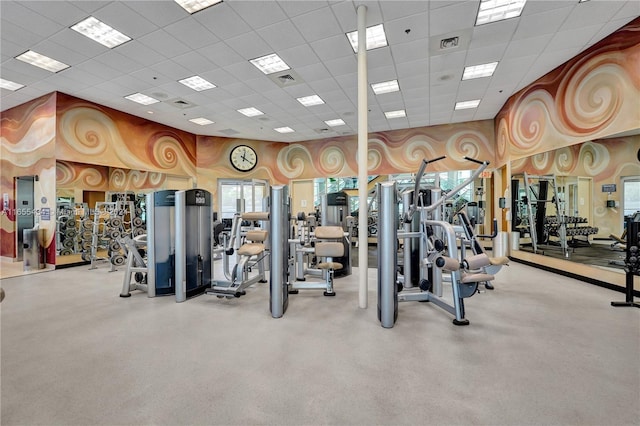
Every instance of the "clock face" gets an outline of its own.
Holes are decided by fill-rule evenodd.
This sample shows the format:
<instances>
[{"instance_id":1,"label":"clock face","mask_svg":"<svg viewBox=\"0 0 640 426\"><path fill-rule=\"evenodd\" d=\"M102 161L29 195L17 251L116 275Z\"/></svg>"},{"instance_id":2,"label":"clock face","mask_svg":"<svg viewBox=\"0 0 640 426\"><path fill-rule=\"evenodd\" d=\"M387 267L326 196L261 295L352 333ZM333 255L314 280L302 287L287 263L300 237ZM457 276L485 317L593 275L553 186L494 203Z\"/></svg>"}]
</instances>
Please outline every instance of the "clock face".
<instances>
[{"instance_id":1,"label":"clock face","mask_svg":"<svg viewBox=\"0 0 640 426\"><path fill-rule=\"evenodd\" d=\"M252 170L257 164L257 155L254 149L248 146L244 145L240 145L233 148L230 155L230 161L234 168L240 171L245 172Z\"/></svg>"}]
</instances>

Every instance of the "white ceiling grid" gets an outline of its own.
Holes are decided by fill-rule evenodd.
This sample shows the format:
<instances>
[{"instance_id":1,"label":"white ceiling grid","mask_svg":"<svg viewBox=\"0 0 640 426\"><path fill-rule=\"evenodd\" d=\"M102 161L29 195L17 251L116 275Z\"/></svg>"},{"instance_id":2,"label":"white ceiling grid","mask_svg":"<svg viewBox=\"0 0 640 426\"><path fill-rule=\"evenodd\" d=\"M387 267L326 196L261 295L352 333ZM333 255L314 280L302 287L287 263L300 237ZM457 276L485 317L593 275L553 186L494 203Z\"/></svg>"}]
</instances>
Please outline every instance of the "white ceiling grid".
<instances>
[{"instance_id":1,"label":"white ceiling grid","mask_svg":"<svg viewBox=\"0 0 640 426\"><path fill-rule=\"evenodd\" d=\"M357 60L345 34L356 29L356 8L361 3L366 5L368 26L384 23L388 46L367 52L369 84L397 79L401 91L376 96L369 90L369 132L494 118L508 97L640 15L640 3L636 0L591 0L580 4L577 0L528 0L521 17L474 27L479 0L461 1L263 1L229 0L190 15L173 1L1 1L0 6L0 71L2 78L26 85L14 92L1 88L0 107L5 110L56 90L192 133L289 142L357 133ZM91 15L133 39L111 50L68 28ZM291 67L294 84L280 86L253 66L248 60L275 52ZM70 68L54 74L16 60L16 56L30 49L69 64ZM496 61L500 62L492 77L461 81L463 67ZM197 74L218 87L197 93L177 81ZM145 107L123 98L136 91L162 101ZM439 41L445 37L460 36L460 47L440 52ZM303 107L295 98L315 94L321 97L326 104ZM454 111L455 102L481 98L479 108ZM259 108L265 115L248 118L236 110L251 107ZM406 109L406 117L387 119L383 112ZM187 120L202 116L216 123L201 127ZM323 121L341 118L346 124L330 128ZM281 134L272 129L287 126L296 132ZM185 108L176 106L176 99L189 103Z\"/></svg>"}]
</instances>

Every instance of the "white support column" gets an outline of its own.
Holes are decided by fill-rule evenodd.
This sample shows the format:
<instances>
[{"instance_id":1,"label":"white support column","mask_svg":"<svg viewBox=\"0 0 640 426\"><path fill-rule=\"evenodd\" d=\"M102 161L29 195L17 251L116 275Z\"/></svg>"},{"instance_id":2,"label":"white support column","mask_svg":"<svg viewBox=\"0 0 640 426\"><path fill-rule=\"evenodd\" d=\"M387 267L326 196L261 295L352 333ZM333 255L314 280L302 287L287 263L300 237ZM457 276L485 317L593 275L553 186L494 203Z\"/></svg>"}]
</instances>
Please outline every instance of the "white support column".
<instances>
[{"instance_id":1,"label":"white support column","mask_svg":"<svg viewBox=\"0 0 640 426\"><path fill-rule=\"evenodd\" d=\"M358 51L357 55L358 67L358 146L357 153L359 187L358 192L359 203L358 230L359 249L358 253L359 283L359 308L368 308L368 218L367 199L368 159L368 110L367 93L368 87L366 47L366 18L367 6L360 4L357 9Z\"/></svg>"}]
</instances>

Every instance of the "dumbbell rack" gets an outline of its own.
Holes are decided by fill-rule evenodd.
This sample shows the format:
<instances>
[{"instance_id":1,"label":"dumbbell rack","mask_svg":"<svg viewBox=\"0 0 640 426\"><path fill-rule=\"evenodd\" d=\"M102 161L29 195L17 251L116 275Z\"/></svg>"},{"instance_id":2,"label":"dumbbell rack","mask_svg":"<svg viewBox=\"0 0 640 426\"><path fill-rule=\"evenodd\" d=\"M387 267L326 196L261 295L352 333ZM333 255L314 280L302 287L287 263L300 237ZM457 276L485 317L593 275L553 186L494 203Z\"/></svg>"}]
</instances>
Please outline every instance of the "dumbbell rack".
<instances>
[{"instance_id":1,"label":"dumbbell rack","mask_svg":"<svg viewBox=\"0 0 640 426\"><path fill-rule=\"evenodd\" d=\"M91 263L90 269L97 269L96 261L105 261L109 259L97 256L98 248L108 248L108 234L107 236L108 222L110 221L112 214L116 212L117 207L115 202L97 202L95 208L94 212L92 236L90 248L90 254L89 259ZM116 270L112 266L111 271Z\"/></svg>"}]
</instances>

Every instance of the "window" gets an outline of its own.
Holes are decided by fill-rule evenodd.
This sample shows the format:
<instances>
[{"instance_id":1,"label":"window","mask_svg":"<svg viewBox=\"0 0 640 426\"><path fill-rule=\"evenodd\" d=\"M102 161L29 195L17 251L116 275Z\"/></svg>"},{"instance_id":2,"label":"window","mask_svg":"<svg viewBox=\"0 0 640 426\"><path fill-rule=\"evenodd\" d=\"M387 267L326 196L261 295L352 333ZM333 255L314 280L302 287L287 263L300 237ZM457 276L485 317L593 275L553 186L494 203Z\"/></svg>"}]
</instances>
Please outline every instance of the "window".
<instances>
[{"instance_id":1,"label":"window","mask_svg":"<svg viewBox=\"0 0 640 426\"><path fill-rule=\"evenodd\" d=\"M268 196L268 185L266 181L256 180L236 180L220 179L218 182L218 194L220 219L227 218L231 219L238 210L238 204L237 200L244 200L244 212L259 212L264 211L263 204L264 198Z\"/></svg>"}]
</instances>

